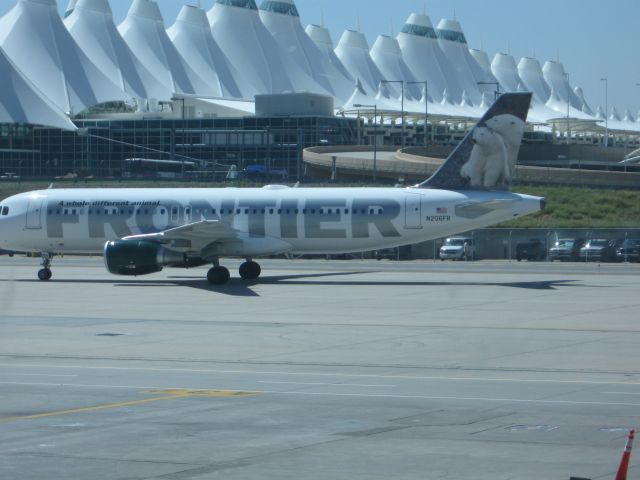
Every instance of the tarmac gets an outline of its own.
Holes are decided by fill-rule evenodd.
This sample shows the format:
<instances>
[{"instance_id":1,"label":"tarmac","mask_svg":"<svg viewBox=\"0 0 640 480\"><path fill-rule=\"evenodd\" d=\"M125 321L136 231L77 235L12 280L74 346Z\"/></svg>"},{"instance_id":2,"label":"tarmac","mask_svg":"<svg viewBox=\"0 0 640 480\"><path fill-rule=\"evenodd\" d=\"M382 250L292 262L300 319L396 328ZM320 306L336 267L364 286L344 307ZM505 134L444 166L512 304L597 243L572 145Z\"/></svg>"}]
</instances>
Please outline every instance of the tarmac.
<instances>
[{"instance_id":1,"label":"tarmac","mask_svg":"<svg viewBox=\"0 0 640 480\"><path fill-rule=\"evenodd\" d=\"M0 478L13 479L382 479L526 479L614 478L630 427L638 429L640 405L640 264L595 264L491 261L463 262L344 260L262 260L263 276L253 283L237 279L238 260L224 261L234 277L228 286L211 286L205 281L206 268L187 270L170 269L142 278L115 277L106 272L101 258L55 258L51 282L37 281L38 258L0 257ZM640 476L640 453L632 453L629 478Z\"/></svg>"}]
</instances>

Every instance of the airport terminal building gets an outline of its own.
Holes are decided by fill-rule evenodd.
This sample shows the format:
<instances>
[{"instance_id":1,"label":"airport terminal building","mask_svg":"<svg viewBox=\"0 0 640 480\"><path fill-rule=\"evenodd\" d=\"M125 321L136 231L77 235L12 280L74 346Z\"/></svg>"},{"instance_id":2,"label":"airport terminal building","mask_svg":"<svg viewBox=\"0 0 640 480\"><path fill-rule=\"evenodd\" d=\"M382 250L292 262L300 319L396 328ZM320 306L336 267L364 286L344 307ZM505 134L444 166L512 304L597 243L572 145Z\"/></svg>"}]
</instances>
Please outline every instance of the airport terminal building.
<instances>
[{"instance_id":1,"label":"airport terminal building","mask_svg":"<svg viewBox=\"0 0 640 480\"><path fill-rule=\"evenodd\" d=\"M316 24L303 27L294 1L217 0L209 12L186 4L168 29L157 5L153 0L133 0L127 16L119 25L115 25L108 0L71 0L62 19L56 0L16 0L15 6L0 19L0 74L9 80L0 95L0 171L30 178L72 175L119 177L138 174L134 159L146 161L144 170L217 178L232 167L239 170L261 166L261 171L300 180L304 173L303 150L308 147L346 145L386 145L400 148L437 144L446 145L458 140L492 103L498 91L531 91L534 98L525 139L533 143L568 143L627 147L629 152L640 145L640 117L629 112L593 110L578 86L572 87L561 63L498 53L491 59L485 51L470 48L459 21L443 19L434 27L428 15L411 13L397 36L379 35L371 45L360 31L346 30L335 44L327 29Z\"/></svg>"}]
</instances>

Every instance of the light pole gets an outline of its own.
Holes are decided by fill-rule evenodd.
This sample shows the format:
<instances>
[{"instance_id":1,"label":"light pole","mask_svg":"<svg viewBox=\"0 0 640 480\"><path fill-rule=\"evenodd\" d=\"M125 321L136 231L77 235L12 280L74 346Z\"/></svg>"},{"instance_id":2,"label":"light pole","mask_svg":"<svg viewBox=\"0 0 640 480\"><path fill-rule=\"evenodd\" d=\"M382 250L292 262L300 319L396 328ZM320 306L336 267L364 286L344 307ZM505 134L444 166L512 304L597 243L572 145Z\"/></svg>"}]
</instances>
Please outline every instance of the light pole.
<instances>
[{"instance_id":1,"label":"light pole","mask_svg":"<svg viewBox=\"0 0 640 480\"><path fill-rule=\"evenodd\" d=\"M492 81L487 82L481 81L483 82L477 82L478 85L494 85L496 86L496 90L494 92L494 101L496 101L500 95L500 86L499 82L490 82Z\"/></svg>"},{"instance_id":2,"label":"light pole","mask_svg":"<svg viewBox=\"0 0 640 480\"><path fill-rule=\"evenodd\" d=\"M405 146L405 129L404 106L404 88L405 80L381 80L381 83L401 83L401 123L402 121L401 129L402 127L401 134L401 149L404 150Z\"/></svg>"},{"instance_id":3,"label":"light pole","mask_svg":"<svg viewBox=\"0 0 640 480\"><path fill-rule=\"evenodd\" d=\"M354 104L353 106L357 108L367 107L369 108L374 107L374 140L373 147L374 145L373 162L373 181L376 182L377 180L377 104L372 105Z\"/></svg>"},{"instance_id":4,"label":"light pole","mask_svg":"<svg viewBox=\"0 0 640 480\"><path fill-rule=\"evenodd\" d=\"M636 122L639 123L640 123L640 117L639 112L640 114L640 108L639 108L637 113L636 114ZM636 83L635 85L638 87L640 87L640 82Z\"/></svg>"},{"instance_id":5,"label":"light pole","mask_svg":"<svg viewBox=\"0 0 640 480\"><path fill-rule=\"evenodd\" d=\"M608 115L609 117L608 108L608 78L601 78L600 80L604 82L605 84L605 148L609 147L608 146Z\"/></svg>"},{"instance_id":6,"label":"light pole","mask_svg":"<svg viewBox=\"0 0 640 480\"><path fill-rule=\"evenodd\" d=\"M424 136L425 155L428 148L427 126L428 118L428 81L426 80L424 81L408 81L407 84L424 84L425 112Z\"/></svg>"},{"instance_id":7,"label":"light pole","mask_svg":"<svg viewBox=\"0 0 640 480\"><path fill-rule=\"evenodd\" d=\"M570 74L566 71L565 74L567 81L567 142L566 142L568 146L570 143L570 137L571 133L570 128Z\"/></svg>"},{"instance_id":8,"label":"light pole","mask_svg":"<svg viewBox=\"0 0 640 480\"><path fill-rule=\"evenodd\" d=\"M176 97L172 97L171 100L174 101L181 101L182 103L182 108L181 113L182 121L183 147L183 151L184 153L184 149L185 125L185 99L183 96L182 98ZM183 181L184 179L184 158L182 158L181 171L181 175Z\"/></svg>"}]
</instances>

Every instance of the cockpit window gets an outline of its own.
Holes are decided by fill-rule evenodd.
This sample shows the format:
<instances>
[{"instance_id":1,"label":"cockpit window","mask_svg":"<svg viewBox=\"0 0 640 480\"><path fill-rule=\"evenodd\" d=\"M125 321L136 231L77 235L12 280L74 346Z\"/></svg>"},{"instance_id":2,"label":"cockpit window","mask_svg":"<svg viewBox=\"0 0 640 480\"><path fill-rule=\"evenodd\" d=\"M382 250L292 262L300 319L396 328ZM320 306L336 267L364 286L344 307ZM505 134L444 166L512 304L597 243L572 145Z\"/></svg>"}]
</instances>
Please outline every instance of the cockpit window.
<instances>
[{"instance_id":1,"label":"cockpit window","mask_svg":"<svg viewBox=\"0 0 640 480\"><path fill-rule=\"evenodd\" d=\"M1 213L4 217L5 216L9 214L9 207L7 206L3 206L2 209Z\"/></svg>"}]
</instances>

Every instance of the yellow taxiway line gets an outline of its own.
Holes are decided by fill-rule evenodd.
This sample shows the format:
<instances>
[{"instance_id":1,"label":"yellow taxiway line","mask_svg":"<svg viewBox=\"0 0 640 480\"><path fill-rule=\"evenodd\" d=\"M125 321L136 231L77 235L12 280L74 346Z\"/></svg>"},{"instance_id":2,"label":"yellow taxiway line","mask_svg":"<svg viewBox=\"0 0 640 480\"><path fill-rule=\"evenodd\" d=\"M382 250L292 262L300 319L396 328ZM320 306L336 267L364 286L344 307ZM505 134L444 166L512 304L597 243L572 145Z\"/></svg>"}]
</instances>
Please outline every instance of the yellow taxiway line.
<instances>
[{"instance_id":1,"label":"yellow taxiway line","mask_svg":"<svg viewBox=\"0 0 640 480\"><path fill-rule=\"evenodd\" d=\"M179 398L200 397L222 397L226 398L235 397L244 397L257 395L260 392L251 392L227 390L203 390L181 389L167 389L165 390L153 390L145 391L144 393L156 395L164 395L158 397L99 405L62 410L30 415L17 416L4 418L0 418L0 423L5 423L20 420L26 420L43 418L89 412L110 409L132 406L167 400L174 400Z\"/></svg>"}]
</instances>

